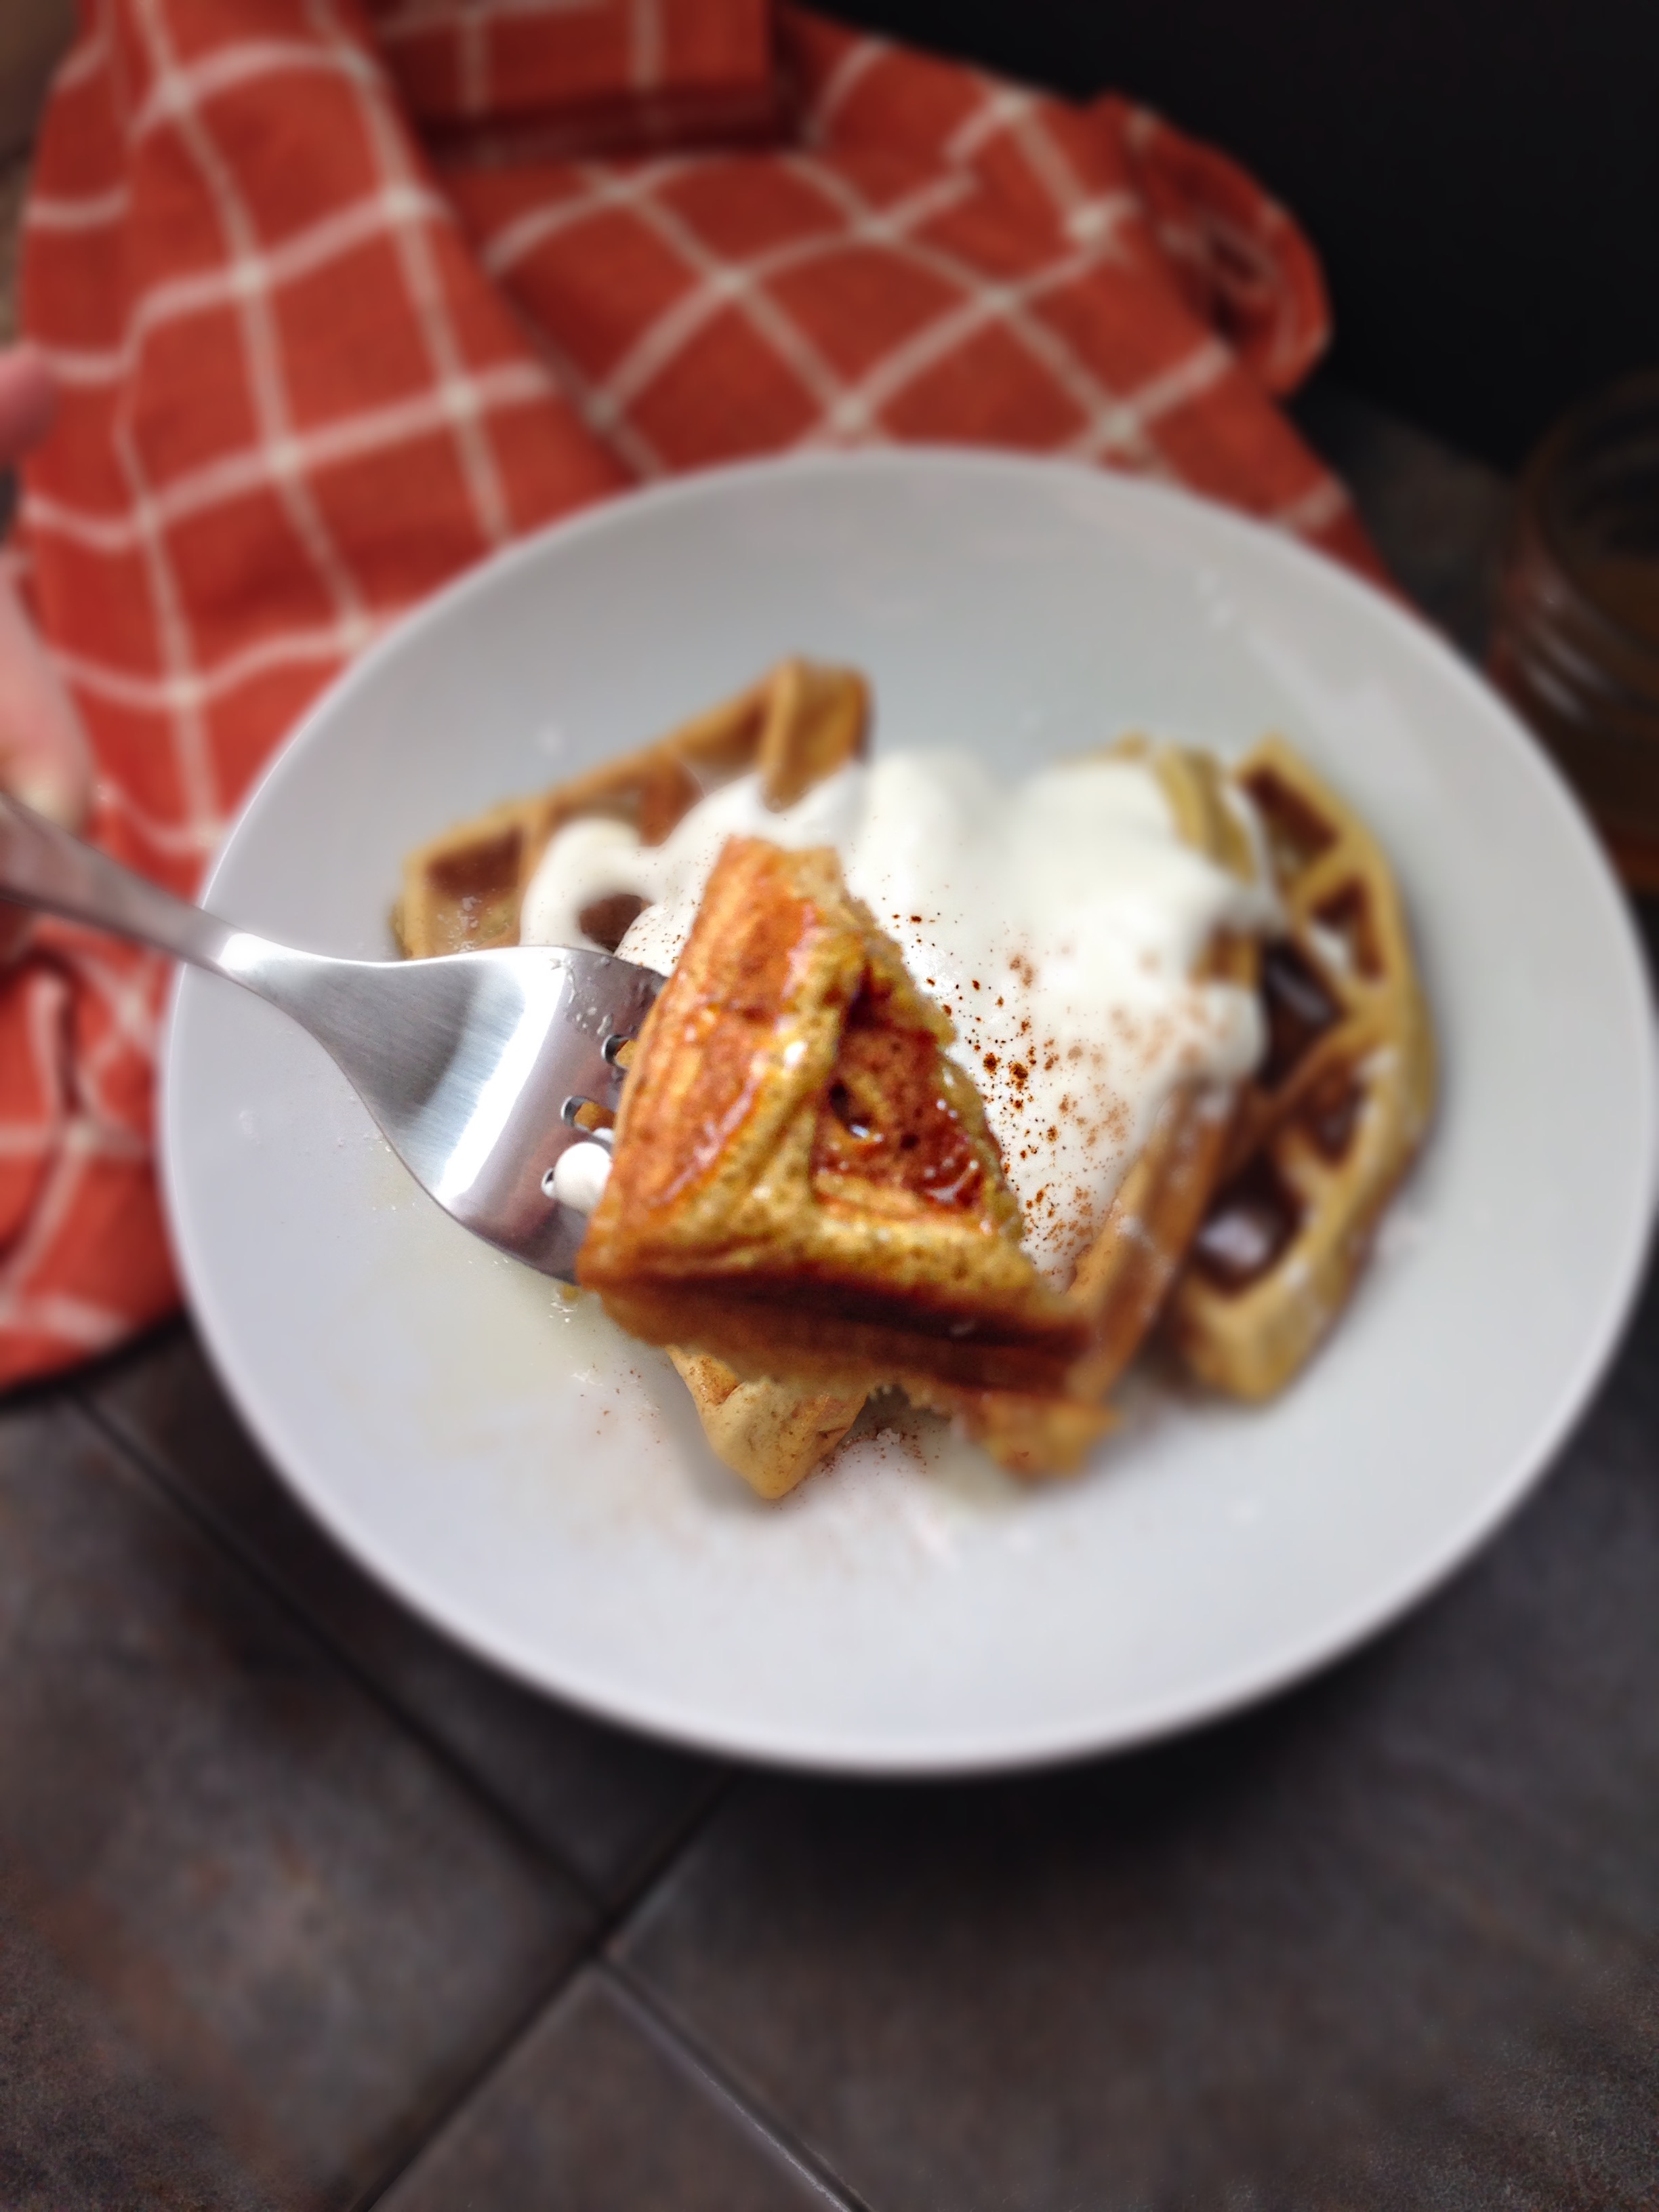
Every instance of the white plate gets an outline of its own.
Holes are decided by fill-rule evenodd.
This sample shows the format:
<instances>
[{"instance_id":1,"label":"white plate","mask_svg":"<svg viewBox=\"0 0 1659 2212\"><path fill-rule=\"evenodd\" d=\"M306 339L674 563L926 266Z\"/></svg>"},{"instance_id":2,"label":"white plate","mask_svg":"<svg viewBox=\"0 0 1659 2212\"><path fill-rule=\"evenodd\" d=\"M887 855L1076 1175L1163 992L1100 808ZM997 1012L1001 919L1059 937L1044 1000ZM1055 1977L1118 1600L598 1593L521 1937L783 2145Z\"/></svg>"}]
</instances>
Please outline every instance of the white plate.
<instances>
[{"instance_id":1,"label":"white plate","mask_svg":"<svg viewBox=\"0 0 1659 2212\"><path fill-rule=\"evenodd\" d=\"M1426 1157L1391 1213L1377 1259L1330 1346L1283 1400L1258 1413L1142 1388L1128 1423L1079 1481L1024 1491L941 1433L867 1442L780 1508L762 1507L712 1459L667 1361L465 1235L409 1182L322 1052L265 1006L194 974L178 990L165 1068L165 1167L179 1250L198 1317L222 1376L274 1462L340 1543L423 1614L516 1674L605 1715L702 1747L838 1770L915 1772L988 1769L1128 1744L1217 1714L1298 1676L1384 1624L1468 1556L1546 1466L1608 1358L1638 1279L1655 1193L1655 1064L1644 969L1623 904L1564 788L1502 708L1420 624L1296 544L1184 497L1097 473L1001 457L926 452L794 460L706 475L623 501L518 548L426 607L324 699L266 776L229 837L206 895L219 913L307 947L381 957L401 854L459 817L641 742L795 649L860 665L875 681L878 745L970 747L1008 775L1137 726L1236 753L1267 729L1284 731L1364 811L1401 874L1443 1048L1443 1099Z\"/></svg>"}]
</instances>

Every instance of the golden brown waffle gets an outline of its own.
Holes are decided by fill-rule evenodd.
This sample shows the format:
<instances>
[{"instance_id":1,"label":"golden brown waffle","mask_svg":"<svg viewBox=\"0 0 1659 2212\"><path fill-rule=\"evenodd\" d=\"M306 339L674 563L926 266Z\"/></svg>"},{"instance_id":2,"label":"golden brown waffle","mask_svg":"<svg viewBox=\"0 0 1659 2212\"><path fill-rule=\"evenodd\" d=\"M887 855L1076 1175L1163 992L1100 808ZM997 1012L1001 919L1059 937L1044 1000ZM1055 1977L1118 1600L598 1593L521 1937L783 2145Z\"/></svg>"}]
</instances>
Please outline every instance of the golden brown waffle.
<instances>
[{"instance_id":1,"label":"golden brown waffle","mask_svg":"<svg viewBox=\"0 0 1659 2212\"><path fill-rule=\"evenodd\" d=\"M1060 1396L983 1387L992 1379L981 1364L967 1385L910 1374L904 1387L914 1403L947 1415L1006 1469L1025 1476L1072 1470L1112 1422L1103 1400L1152 1326L1214 1188L1225 1149L1234 1101L1232 1091L1189 1088L1173 1097L1077 1270L1067 1297L1087 1324L1089 1348L1072 1386L1082 1395ZM850 1395L836 1407L844 1419L820 1419L821 1395L792 1380L751 1381L742 1400L732 1399L738 1378L728 1365L706 1358L680 1364L714 1449L766 1496L781 1495L825 1458L859 1410ZM1110 750L1144 761L1159 778L1183 836L1211 857L1248 878L1256 872L1254 848L1229 804L1221 773L1210 757L1132 740ZM1212 949L1210 973L1248 983L1255 978L1257 953L1254 942L1224 941ZM769 1337L763 1354L777 1367L782 1347ZM739 1457L732 1447L743 1421Z\"/></svg>"},{"instance_id":2,"label":"golden brown waffle","mask_svg":"<svg viewBox=\"0 0 1659 2212\"><path fill-rule=\"evenodd\" d=\"M1421 1137L1433 1088L1433 1047L1392 879L1372 839L1287 746L1272 740L1236 772L1261 816L1291 919L1291 937L1270 952L1262 982L1273 1039L1263 1074L1238 1100L1218 1091L1177 1093L1121 1187L1066 1296L1085 1311L1091 1351L1073 1378L1089 1395L1059 1398L911 1374L914 1401L950 1415L1006 1468L1029 1475L1073 1468L1111 1419L1102 1401L1161 1310L1194 1370L1220 1389L1261 1397L1282 1386L1318 1342L1350 1291L1376 1221ZM708 787L758 767L772 804L784 805L864 750L868 693L857 675L793 661L653 746L532 799L501 806L410 855L397 921L405 951L416 954L516 941L520 899L551 836L566 821L597 813L634 822L647 843L661 840ZM715 1452L765 1497L781 1495L827 1455L856 1417L871 1379L823 1382L738 1372L710 1354L673 1351ZM1253 847L1226 799L1225 780L1209 757L1132 741L1125 749L1152 767L1189 842L1243 874L1251 872ZM1213 949L1209 972L1247 982L1258 973L1255 944L1225 940ZM584 915L588 933L614 945L632 916L628 911ZM1201 1224L1202 1249L1180 1273Z\"/></svg>"},{"instance_id":3,"label":"golden brown waffle","mask_svg":"<svg viewBox=\"0 0 1659 2212\"><path fill-rule=\"evenodd\" d=\"M661 842L708 787L741 774L759 772L769 804L785 806L865 750L869 716L868 686L856 672L794 659L785 660L756 684L635 753L530 799L508 802L453 829L408 856L393 925L406 956L422 957L518 941L520 900L554 834L568 821L599 814L631 822L647 845ZM765 1497L792 1488L837 1442L863 1403L863 1390L847 1399L767 1382L742 1382L731 1370L703 1355L675 1355L716 1453ZM580 917L595 941L615 946L632 915L624 908Z\"/></svg>"},{"instance_id":4,"label":"golden brown waffle","mask_svg":"<svg viewBox=\"0 0 1659 2212\"><path fill-rule=\"evenodd\" d=\"M1089 1390L1097 1396L1109 1389L1132 1359L1163 1304L1215 1188L1224 1157L1237 1097L1232 1087L1187 1086L1171 1097L1146 1147L1124 1178L1105 1220L1078 1265L1068 1295L1088 1313L1093 1340L1086 1372ZM1109 750L1112 757L1141 759L1157 775L1185 842L1245 880L1254 880L1259 863L1249 836L1228 801L1224 775L1211 756L1131 739ZM1261 955L1254 939L1223 939L1212 947L1205 967L1208 977L1254 987Z\"/></svg>"},{"instance_id":5,"label":"golden brown waffle","mask_svg":"<svg viewBox=\"0 0 1659 2212\"><path fill-rule=\"evenodd\" d=\"M732 1368L715 1358L670 1346L670 1355L692 1396L709 1443L719 1457L764 1498L775 1499L796 1487L838 1444L864 1407L868 1390L862 1382L849 1391L804 1392L799 1385L763 1377L743 1382Z\"/></svg>"},{"instance_id":6,"label":"golden brown waffle","mask_svg":"<svg viewBox=\"0 0 1659 2212\"><path fill-rule=\"evenodd\" d=\"M1085 1315L1091 1347L1072 1377L1072 1396L1060 1400L984 1389L933 1390L917 1401L944 1414L1009 1472L1027 1478L1073 1472L1113 1421L1103 1400L1134 1356L1157 1319L1214 1191L1226 1157L1236 1100L1232 1087L1187 1086L1172 1096L1075 1270L1066 1296ZM1255 847L1229 799L1224 773L1209 756L1132 738L1106 749L1106 757L1137 759L1158 777L1182 838L1208 857L1249 881L1259 872ZM1207 975L1251 986L1256 979L1260 951L1253 939L1224 939L1210 949Z\"/></svg>"},{"instance_id":7,"label":"golden brown waffle","mask_svg":"<svg viewBox=\"0 0 1659 2212\"><path fill-rule=\"evenodd\" d=\"M755 685L643 749L532 798L507 802L452 830L408 855L393 924L402 951L413 958L517 943L522 897L553 836L566 822L600 815L630 823L647 846L661 842L707 790L740 774L759 772L767 805L782 809L865 750L868 718L868 686L856 672L789 659ZM613 948L633 912L584 915L591 936Z\"/></svg>"},{"instance_id":8,"label":"golden brown waffle","mask_svg":"<svg viewBox=\"0 0 1659 2212\"><path fill-rule=\"evenodd\" d=\"M579 1254L578 1276L630 1334L716 1357L745 1379L781 1377L818 1392L852 1393L878 1380L1007 1389L1060 1398L1090 1334L1078 1307L1046 1285L1022 1246L1022 1221L973 1084L945 1054L954 1035L947 1018L909 980L896 948L847 891L833 851L787 852L757 838L729 841L708 883L690 939L635 1043L616 1129L611 1175Z\"/></svg>"},{"instance_id":9,"label":"golden brown waffle","mask_svg":"<svg viewBox=\"0 0 1659 2212\"><path fill-rule=\"evenodd\" d=\"M1270 1043L1261 1069L1243 1096L1225 1171L1168 1308L1168 1329L1193 1370L1211 1386L1253 1400L1281 1389L1324 1337L1350 1295L1382 1212L1419 1146L1431 1109L1435 1077L1433 1039L1397 889L1382 854L1366 828L1282 739L1259 746L1235 772L1262 823L1289 923L1288 936L1267 947L1261 975Z\"/></svg>"}]
</instances>

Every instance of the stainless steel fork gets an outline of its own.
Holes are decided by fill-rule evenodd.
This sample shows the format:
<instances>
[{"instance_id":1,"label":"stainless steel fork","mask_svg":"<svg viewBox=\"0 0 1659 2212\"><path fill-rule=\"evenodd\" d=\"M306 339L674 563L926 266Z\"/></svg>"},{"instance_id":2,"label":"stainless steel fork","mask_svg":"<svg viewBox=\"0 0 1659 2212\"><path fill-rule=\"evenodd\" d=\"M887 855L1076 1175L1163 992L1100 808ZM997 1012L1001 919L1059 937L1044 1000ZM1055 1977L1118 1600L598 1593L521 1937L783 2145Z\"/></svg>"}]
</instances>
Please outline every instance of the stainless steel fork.
<instances>
[{"instance_id":1,"label":"stainless steel fork","mask_svg":"<svg viewBox=\"0 0 1659 2212\"><path fill-rule=\"evenodd\" d=\"M543 1273L571 1281L586 1218L555 1200L552 1173L561 1154L589 1134L575 1120L584 1103L613 1110L623 1080L616 1054L641 1024L665 979L653 972L592 950L530 947L471 952L420 961L356 962L300 951L233 927L175 897L0 793L0 896L143 944L238 983L282 1009L318 1041L344 1073L404 1164L438 1204L474 1233Z\"/></svg>"}]
</instances>

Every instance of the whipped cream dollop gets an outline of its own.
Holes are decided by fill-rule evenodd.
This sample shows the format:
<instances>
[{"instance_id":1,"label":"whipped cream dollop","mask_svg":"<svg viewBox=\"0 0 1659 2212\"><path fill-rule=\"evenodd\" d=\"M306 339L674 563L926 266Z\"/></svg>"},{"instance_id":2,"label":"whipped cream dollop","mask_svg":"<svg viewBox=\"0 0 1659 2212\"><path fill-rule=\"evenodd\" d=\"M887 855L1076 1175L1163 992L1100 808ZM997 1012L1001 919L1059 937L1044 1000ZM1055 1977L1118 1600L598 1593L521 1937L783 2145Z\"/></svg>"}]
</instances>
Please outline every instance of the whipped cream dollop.
<instances>
[{"instance_id":1,"label":"whipped cream dollop","mask_svg":"<svg viewBox=\"0 0 1659 2212\"><path fill-rule=\"evenodd\" d=\"M1218 932L1273 929L1279 910L1266 881L1246 883L1183 842L1157 774L1137 760L1112 757L1059 763L1010 791L972 759L950 753L897 753L846 768L781 812L767 809L757 775L719 787L691 810L662 845L647 849L626 824L596 819L569 823L553 839L525 897L520 929L525 943L586 945L579 917L600 897L627 892L647 902L619 944L620 956L667 974L687 941L709 873L729 837L752 835L787 848L834 847L850 888L898 947L912 979L943 1007L957 1030L951 1054L976 1084L1024 1219L1026 1249L1047 1278L1064 1284L1177 1084L1236 1082L1257 1065L1265 1039L1255 993L1194 975ZM584 1159L568 1181L597 1195L602 1164Z\"/></svg>"}]
</instances>

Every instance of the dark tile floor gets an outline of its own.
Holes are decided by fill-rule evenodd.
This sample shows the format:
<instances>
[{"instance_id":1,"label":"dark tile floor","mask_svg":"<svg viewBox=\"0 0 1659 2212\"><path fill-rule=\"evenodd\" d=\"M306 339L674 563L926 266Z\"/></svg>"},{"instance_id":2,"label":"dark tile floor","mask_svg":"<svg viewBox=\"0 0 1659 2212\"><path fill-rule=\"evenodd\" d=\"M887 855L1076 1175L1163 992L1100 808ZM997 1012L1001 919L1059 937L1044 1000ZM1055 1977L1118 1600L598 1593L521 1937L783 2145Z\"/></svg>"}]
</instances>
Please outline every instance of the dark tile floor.
<instances>
[{"instance_id":1,"label":"dark tile floor","mask_svg":"<svg viewBox=\"0 0 1659 2212\"><path fill-rule=\"evenodd\" d=\"M1659 2203L1659 1291L1650 1291L1612 1379L1547 1487L1469 1572L1395 1633L1311 1686L1231 1724L1151 1753L1011 1784L921 1789L838 1786L730 1771L601 1728L482 1670L400 1611L332 1550L259 1462L181 1323L100 1370L0 1410L0 2207L47 2212L122 2207L391 2207L391 2212L764 2212L817 2203L902 2212L1162 2207L1650 2207ZM1478 642L1506 504L1503 484L1338 392L1315 390L1298 414L1348 477L1403 583L1467 647Z\"/></svg>"}]
</instances>

